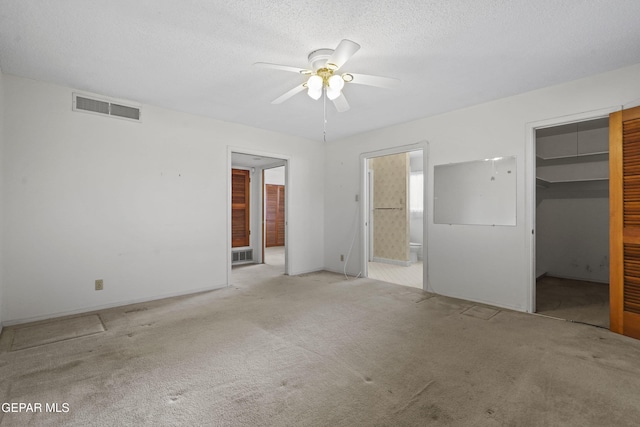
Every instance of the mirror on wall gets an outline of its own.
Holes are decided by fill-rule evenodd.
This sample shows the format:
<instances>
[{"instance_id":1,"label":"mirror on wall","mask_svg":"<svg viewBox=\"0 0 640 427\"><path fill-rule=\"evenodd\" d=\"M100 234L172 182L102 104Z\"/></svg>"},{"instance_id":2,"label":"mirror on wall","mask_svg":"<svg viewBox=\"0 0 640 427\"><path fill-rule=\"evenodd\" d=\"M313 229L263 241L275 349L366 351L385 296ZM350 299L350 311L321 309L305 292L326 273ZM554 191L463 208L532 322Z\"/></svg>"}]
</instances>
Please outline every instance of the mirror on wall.
<instances>
[{"instance_id":1,"label":"mirror on wall","mask_svg":"<svg viewBox=\"0 0 640 427\"><path fill-rule=\"evenodd\" d=\"M438 165L434 166L434 223L440 224L486 225L516 226L516 157L512 156L459 163Z\"/></svg>"}]
</instances>

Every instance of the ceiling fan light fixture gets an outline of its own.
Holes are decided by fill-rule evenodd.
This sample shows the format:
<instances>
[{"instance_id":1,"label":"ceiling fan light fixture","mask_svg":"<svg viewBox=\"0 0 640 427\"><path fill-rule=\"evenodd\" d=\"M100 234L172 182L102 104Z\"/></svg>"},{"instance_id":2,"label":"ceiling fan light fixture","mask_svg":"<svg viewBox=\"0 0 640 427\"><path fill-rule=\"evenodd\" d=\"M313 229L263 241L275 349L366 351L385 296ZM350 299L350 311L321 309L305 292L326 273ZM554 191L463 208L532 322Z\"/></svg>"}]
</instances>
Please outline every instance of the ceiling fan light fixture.
<instances>
[{"instance_id":1,"label":"ceiling fan light fixture","mask_svg":"<svg viewBox=\"0 0 640 427\"><path fill-rule=\"evenodd\" d=\"M328 84L329 88L337 90L339 92L344 86L344 81L341 75L332 75L328 80Z\"/></svg>"},{"instance_id":2,"label":"ceiling fan light fixture","mask_svg":"<svg viewBox=\"0 0 640 427\"><path fill-rule=\"evenodd\" d=\"M321 90L323 86L324 82L322 78L318 75L313 75L308 79L307 84L308 87L311 91L311 89L316 90Z\"/></svg>"},{"instance_id":3,"label":"ceiling fan light fixture","mask_svg":"<svg viewBox=\"0 0 640 427\"><path fill-rule=\"evenodd\" d=\"M328 99L333 101L334 100L340 96L341 92L339 89L335 89L330 87L327 87L327 97Z\"/></svg>"},{"instance_id":4,"label":"ceiling fan light fixture","mask_svg":"<svg viewBox=\"0 0 640 427\"><path fill-rule=\"evenodd\" d=\"M312 99L317 100L321 97L322 93L322 88L314 89L316 88L309 87L308 90L308 94Z\"/></svg>"}]
</instances>

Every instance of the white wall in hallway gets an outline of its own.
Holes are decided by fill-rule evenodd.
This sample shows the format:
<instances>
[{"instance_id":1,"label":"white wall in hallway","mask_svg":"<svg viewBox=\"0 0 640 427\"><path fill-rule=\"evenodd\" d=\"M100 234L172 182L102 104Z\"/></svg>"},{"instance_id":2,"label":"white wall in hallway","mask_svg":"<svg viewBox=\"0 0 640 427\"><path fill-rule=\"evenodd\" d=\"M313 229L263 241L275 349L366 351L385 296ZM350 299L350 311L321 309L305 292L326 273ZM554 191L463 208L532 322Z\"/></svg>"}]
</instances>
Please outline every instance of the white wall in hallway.
<instances>
[{"instance_id":1,"label":"white wall in hallway","mask_svg":"<svg viewBox=\"0 0 640 427\"><path fill-rule=\"evenodd\" d=\"M3 206L5 211L4 309L3 320L14 322L225 286L227 282L228 242L228 146L290 157L289 243L292 255L289 259L292 275L323 268L323 205L324 147L321 143L145 105L140 123L71 111L72 89L4 74L5 137ZM94 279L104 279L104 291L94 291Z\"/></svg>"},{"instance_id":2,"label":"white wall in hallway","mask_svg":"<svg viewBox=\"0 0 640 427\"><path fill-rule=\"evenodd\" d=\"M410 212L410 242L423 244L424 212L420 213L416 212ZM418 172L423 172L423 160L424 154L421 150L410 153L410 167L411 173ZM410 194L413 194L411 188L411 179L410 182Z\"/></svg>"},{"instance_id":3,"label":"white wall in hallway","mask_svg":"<svg viewBox=\"0 0 640 427\"><path fill-rule=\"evenodd\" d=\"M337 255L348 250L354 230L354 218L360 206L354 202L354 195L359 194L361 181L359 158L361 154L427 140L429 144L427 182L429 195L426 216L432 218L433 210L432 189L434 165L468 161L504 156L517 156L517 225L506 227L451 225L434 224L432 219L428 220L428 289L437 293L524 311L528 308L530 271L533 255L530 251L531 230L526 229L525 222L532 210L527 201L529 189L525 158L527 138L526 125L530 123L622 105L640 97L640 64L633 66L559 85L383 129L328 143L325 170L325 259L328 270L342 271L343 265ZM353 274L358 274L362 261L360 244L356 244L346 270Z\"/></svg>"},{"instance_id":4,"label":"white wall in hallway","mask_svg":"<svg viewBox=\"0 0 640 427\"><path fill-rule=\"evenodd\" d=\"M577 279L605 283L609 283L609 198L580 198L546 199L541 202L537 209L537 236L536 240L537 250L537 267L549 275L557 277Z\"/></svg>"},{"instance_id":5,"label":"white wall in hallway","mask_svg":"<svg viewBox=\"0 0 640 427\"><path fill-rule=\"evenodd\" d=\"M275 168L265 169L265 184L280 185L285 185L285 167L279 167Z\"/></svg>"},{"instance_id":6,"label":"white wall in hallway","mask_svg":"<svg viewBox=\"0 0 640 427\"><path fill-rule=\"evenodd\" d=\"M5 252L4 225L4 211L5 207L3 179L4 173L4 158L3 154L4 150L4 105L3 101L4 95L4 77L0 69L0 332L2 331L4 307L3 300L4 282L4 273L3 264Z\"/></svg>"}]
</instances>

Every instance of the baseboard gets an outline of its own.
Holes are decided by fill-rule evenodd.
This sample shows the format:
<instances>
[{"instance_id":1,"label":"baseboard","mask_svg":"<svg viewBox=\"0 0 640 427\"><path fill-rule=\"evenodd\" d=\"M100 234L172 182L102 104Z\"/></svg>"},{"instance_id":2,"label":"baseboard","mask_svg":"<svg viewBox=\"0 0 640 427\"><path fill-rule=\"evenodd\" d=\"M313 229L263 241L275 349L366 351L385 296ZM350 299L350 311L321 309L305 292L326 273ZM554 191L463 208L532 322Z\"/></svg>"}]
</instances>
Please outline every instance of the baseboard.
<instances>
[{"instance_id":1,"label":"baseboard","mask_svg":"<svg viewBox=\"0 0 640 427\"><path fill-rule=\"evenodd\" d=\"M290 272L289 276L298 276L298 275L314 273L320 272L325 270L327 269L322 268L318 268L316 269L306 270L294 271Z\"/></svg>"},{"instance_id":2,"label":"baseboard","mask_svg":"<svg viewBox=\"0 0 640 427\"><path fill-rule=\"evenodd\" d=\"M406 261L390 259L375 257L373 257L373 262L390 264L403 266L407 267L411 265L412 264L410 260Z\"/></svg>"},{"instance_id":3,"label":"baseboard","mask_svg":"<svg viewBox=\"0 0 640 427\"><path fill-rule=\"evenodd\" d=\"M77 309L24 318L8 320L4 321L0 327L1 331L2 326L11 326L26 323L52 319L60 317L69 316L93 312L107 309L145 302L160 300L179 296L183 296L221 289L229 287L225 284L212 287L201 288L187 291L163 294L151 297L144 297L131 299L95 306L88 307Z\"/></svg>"},{"instance_id":4,"label":"baseboard","mask_svg":"<svg viewBox=\"0 0 640 427\"><path fill-rule=\"evenodd\" d=\"M344 277L345 273L344 270L340 270L329 268L324 268L323 271L343 275ZM348 277L348 279L353 279L357 277L363 278L362 277L362 272L360 272L356 273L347 271L346 274Z\"/></svg>"},{"instance_id":5,"label":"baseboard","mask_svg":"<svg viewBox=\"0 0 640 427\"><path fill-rule=\"evenodd\" d=\"M503 304L493 301L486 300L480 299L471 299L468 297L460 296L454 293L441 293L435 290L428 291L437 295L452 298L463 300L472 303L477 303L498 308L499 309L504 309L526 313L527 313L526 308L518 306L514 306L507 304Z\"/></svg>"}]
</instances>

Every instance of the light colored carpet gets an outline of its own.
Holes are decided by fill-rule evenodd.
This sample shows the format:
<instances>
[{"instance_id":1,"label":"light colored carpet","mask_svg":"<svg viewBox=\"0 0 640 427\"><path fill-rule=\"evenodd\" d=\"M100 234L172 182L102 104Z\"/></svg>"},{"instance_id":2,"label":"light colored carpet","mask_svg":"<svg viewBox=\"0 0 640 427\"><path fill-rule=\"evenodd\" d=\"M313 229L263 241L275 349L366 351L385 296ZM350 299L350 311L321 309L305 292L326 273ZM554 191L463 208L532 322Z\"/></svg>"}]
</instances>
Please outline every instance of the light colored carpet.
<instances>
[{"instance_id":1,"label":"light colored carpet","mask_svg":"<svg viewBox=\"0 0 640 427\"><path fill-rule=\"evenodd\" d=\"M112 426L135 425L164 426L445 426L635 426L640 418L640 342L598 328L488 307L369 279L345 280L340 274L320 273L295 277L281 276L279 269L258 265L234 270L232 287L217 291L100 311L106 332L16 351L7 351L17 328L7 327L0 338L0 402L56 402L69 404L69 413L0 413L1 426Z\"/></svg>"},{"instance_id":2,"label":"light colored carpet","mask_svg":"<svg viewBox=\"0 0 640 427\"><path fill-rule=\"evenodd\" d=\"M41 322L25 326L14 328L11 349L16 350L24 349L85 336L106 331L97 313L89 315L59 319L53 321Z\"/></svg>"}]
</instances>

